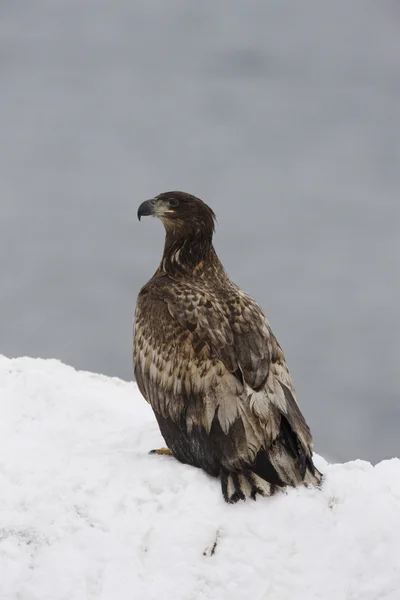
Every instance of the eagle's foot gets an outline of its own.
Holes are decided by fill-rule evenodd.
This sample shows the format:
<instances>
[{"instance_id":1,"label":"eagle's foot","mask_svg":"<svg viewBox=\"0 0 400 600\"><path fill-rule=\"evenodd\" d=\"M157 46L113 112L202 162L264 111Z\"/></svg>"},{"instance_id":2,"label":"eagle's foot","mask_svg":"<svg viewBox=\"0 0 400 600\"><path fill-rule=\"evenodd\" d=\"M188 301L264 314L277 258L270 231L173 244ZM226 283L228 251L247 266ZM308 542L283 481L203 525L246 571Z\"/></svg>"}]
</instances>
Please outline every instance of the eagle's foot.
<instances>
[{"instance_id":1,"label":"eagle's foot","mask_svg":"<svg viewBox=\"0 0 400 600\"><path fill-rule=\"evenodd\" d=\"M172 456L172 453L169 448L164 447L157 449L153 449L149 451L149 454L163 455Z\"/></svg>"}]
</instances>

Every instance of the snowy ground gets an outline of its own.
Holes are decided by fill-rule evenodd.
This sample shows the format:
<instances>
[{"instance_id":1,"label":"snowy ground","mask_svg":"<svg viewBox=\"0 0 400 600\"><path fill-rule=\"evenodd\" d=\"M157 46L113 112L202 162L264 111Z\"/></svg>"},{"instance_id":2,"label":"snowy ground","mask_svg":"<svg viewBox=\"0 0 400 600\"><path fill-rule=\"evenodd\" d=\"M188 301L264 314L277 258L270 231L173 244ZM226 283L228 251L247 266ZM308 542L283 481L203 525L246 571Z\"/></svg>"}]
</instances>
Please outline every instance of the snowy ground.
<instances>
[{"instance_id":1,"label":"snowy ground","mask_svg":"<svg viewBox=\"0 0 400 600\"><path fill-rule=\"evenodd\" d=\"M205 599L260 600L399 600L400 592L400 462L397 458L374 466L362 461L330 466L319 458L318 466L327 476L322 490L294 490L269 499L229 506L222 501L219 482L196 470L167 457L149 456L148 450L162 443L150 410L140 396L135 384L77 371L58 362L24 358L12 360L0 356L0 600L192 600ZM210 552L217 539L215 553Z\"/></svg>"}]
</instances>

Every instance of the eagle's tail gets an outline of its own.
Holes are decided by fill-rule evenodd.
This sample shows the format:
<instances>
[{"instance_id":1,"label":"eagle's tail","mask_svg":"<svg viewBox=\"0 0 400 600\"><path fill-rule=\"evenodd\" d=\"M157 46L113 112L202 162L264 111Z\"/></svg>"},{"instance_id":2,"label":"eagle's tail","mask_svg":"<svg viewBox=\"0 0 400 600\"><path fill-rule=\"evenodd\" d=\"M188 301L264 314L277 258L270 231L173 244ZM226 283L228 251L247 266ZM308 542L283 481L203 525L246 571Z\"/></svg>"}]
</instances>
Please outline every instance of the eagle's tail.
<instances>
[{"instance_id":1,"label":"eagle's tail","mask_svg":"<svg viewBox=\"0 0 400 600\"><path fill-rule=\"evenodd\" d=\"M234 503L240 500L244 500L247 498L255 499L257 494L264 496L270 496L274 494L277 486L274 485L265 480L251 470L247 470L240 472L229 472L225 470L221 470L221 481L222 491L225 501L229 503Z\"/></svg>"},{"instance_id":2,"label":"eagle's tail","mask_svg":"<svg viewBox=\"0 0 400 600\"><path fill-rule=\"evenodd\" d=\"M248 498L256 499L257 494L266 497L272 496L277 490L289 486L297 486L301 485L310 486L319 486L322 480L322 474L315 467L311 459L308 459L305 469L301 474L298 470L293 470L290 477L288 477L287 469L281 471L278 464L275 463L276 473L272 483L253 470L248 469L241 472L232 472L224 470L221 471L221 481L222 491L225 501L229 503L233 503Z\"/></svg>"}]
</instances>

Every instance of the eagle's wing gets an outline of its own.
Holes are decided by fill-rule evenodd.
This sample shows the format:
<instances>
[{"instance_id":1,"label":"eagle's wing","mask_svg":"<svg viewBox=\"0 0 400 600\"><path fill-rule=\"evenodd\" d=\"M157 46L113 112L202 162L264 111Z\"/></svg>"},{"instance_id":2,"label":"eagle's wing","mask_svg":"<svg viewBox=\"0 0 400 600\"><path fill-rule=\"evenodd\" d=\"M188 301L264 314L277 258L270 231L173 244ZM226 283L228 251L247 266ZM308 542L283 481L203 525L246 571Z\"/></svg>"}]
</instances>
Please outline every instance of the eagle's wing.
<instances>
[{"instance_id":1,"label":"eagle's wing","mask_svg":"<svg viewBox=\"0 0 400 600\"><path fill-rule=\"evenodd\" d=\"M236 438L226 451L218 445L224 467L233 470L253 464L260 452L267 452L281 481L294 485L304 478L307 463L312 454L312 441L310 431L297 404L292 382L283 353L262 311L251 298L232 284L227 288L202 289L186 281L174 281L165 276L151 280L139 295L135 318L135 341L134 345L135 373L140 390L152 406L156 414L175 423L182 423L183 415L188 433L194 428L202 428L208 435L216 423L224 436L237 432Z\"/></svg>"}]
</instances>

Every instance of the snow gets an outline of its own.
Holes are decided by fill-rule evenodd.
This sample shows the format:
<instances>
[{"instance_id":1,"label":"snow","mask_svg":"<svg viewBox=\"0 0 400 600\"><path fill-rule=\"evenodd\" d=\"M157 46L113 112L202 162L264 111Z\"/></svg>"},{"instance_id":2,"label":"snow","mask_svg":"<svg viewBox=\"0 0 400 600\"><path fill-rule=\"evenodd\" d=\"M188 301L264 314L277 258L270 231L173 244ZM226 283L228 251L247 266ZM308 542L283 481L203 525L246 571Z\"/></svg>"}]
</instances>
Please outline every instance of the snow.
<instances>
[{"instance_id":1,"label":"snow","mask_svg":"<svg viewBox=\"0 0 400 600\"><path fill-rule=\"evenodd\" d=\"M194 468L180 464L172 458L149 455L148 451L163 444L150 408L141 397L135 384L75 370L54 360L0 358L0 600L192 600L204 599L301 600L398 600L400 596L400 460L391 459L375 466L360 460L342 464L329 464L317 456L317 466L326 474L322 490L298 489L271 498L229 506L222 499L219 481Z\"/></svg>"}]
</instances>

